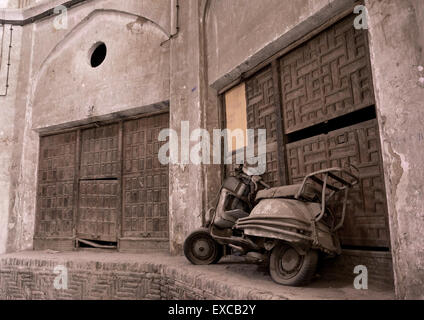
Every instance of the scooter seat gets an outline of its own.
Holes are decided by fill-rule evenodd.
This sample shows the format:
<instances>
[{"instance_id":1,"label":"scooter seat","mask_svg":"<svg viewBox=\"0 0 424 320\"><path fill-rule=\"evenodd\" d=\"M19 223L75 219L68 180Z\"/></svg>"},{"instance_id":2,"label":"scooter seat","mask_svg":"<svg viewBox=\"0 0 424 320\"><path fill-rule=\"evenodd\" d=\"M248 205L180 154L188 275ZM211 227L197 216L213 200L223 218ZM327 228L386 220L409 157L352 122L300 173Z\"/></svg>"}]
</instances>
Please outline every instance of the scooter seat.
<instances>
[{"instance_id":1,"label":"scooter seat","mask_svg":"<svg viewBox=\"0 0 424 320\"><path fill-rule=\"evenodd\" d=\"M259 191L257 195L256 200L267 199L277 198L284 197L294 197L297 193L299 190L301 186L301 184L296 184L294 185L290 185L277 187L263 190Z\"/></svg>"},{"instance_id":2,"label":"scooter seat","mask_svg":"<svg viewBox=\"0 0 424 320\"><path fill-rule=\"evenodd\" d=\"M293 184L295 185L290 185L277 187L268 189L262 190L258 192L256 198L256 202L262 199L283 198L294 198L297 194L302 186L302 184ZM304 189L301 195L301 198L308 201L315 201L321 197L321 192L310 184L306 184Z\"/></svg>"}]
</instances>

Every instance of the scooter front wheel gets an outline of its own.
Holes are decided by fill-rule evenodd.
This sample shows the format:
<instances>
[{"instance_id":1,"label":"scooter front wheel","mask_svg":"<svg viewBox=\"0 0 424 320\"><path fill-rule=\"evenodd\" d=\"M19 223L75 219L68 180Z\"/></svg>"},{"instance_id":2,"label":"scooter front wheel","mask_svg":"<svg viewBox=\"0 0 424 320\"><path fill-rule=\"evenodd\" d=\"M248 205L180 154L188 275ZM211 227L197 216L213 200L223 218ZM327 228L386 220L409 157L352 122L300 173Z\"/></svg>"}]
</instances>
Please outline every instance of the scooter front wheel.
<instances>
[{"instance_id":1,"label":"scooter front wheel","mask_svg":"<svg viewBox=\"0 0 424 320\"><path fill-rule=\"evenodd\" d=\"M289 286L300 286L305 285L310 282L316 271L318 259L318 252L315 250L310 250L304 255L299 254L295 248L286 243L281 243L274 247L271 253L269 268L271 277L276 283Z\"/></svg>"},{"instance_id":2,"label":"scooter front wheel","mask_svg":"<svg viewBox=\"0 0 424 320\"><path fill-rule=\"evenodd\" d=\"M222 258L223 254L223 247L213 239L209 232L207 228L201 228L191 233L187 238L184 243L184 253L186 257L192 264L199 265L204 265L215 264Z\"/></svg>"}]
</instances>

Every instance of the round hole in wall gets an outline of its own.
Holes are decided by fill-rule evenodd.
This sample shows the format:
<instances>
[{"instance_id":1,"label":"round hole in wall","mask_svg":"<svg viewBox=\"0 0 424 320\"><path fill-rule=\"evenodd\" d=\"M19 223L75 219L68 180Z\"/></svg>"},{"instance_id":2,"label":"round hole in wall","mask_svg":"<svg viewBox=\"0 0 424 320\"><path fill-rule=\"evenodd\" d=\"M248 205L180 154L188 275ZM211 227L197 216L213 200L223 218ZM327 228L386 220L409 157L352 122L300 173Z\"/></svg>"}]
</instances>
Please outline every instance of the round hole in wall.
<instances>
[{"instance_id":1,"label":"round hole in wall","mask_svg":"<svg viewBox=\"0 0 424 320\"><path fill-rule=\"evenodd\" d=\"M90 63L93 68L95 68L101 65L104 61L106 57L107 53L107 48L104 42L99 42L94 45L90 51Z\"/></svg>"}]
</instances>

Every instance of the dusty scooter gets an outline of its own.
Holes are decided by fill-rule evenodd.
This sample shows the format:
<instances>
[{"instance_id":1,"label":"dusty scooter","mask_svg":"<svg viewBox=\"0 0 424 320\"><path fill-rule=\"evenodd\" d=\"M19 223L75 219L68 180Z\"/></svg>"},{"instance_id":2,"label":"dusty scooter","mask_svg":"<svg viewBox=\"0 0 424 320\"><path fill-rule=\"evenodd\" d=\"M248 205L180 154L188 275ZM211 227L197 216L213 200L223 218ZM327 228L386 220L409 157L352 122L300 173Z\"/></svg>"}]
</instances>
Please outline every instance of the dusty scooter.
<instances>
[{"instance_id":1,"label":"dusty scooter","mask_svg":"<svg viewBox=\"0 0 424 320\"><path fill-rule=\"evenodd\" d=\"M280 285L301 286L307 284L315 274L320 252L328 256L335 256L341 253L341 249L337 231L343 226L349 189L358 183L358 177L349 170L340 168L333 168L317 171L306 176L301 184L270 188L259 176L251 175L246 167L238 166L235 176L226 178L221 188L217 204L210 212L211 218L205 227L192 232L187 238L184 244L184 252L187 259L193 264L202 265L217 263L226 252L233 251L254 259L268 261L271 278ZM328 201L341 191L345 191L341 203L341 214L337 217L327 205Z\"/></svg>"}]
</instances>

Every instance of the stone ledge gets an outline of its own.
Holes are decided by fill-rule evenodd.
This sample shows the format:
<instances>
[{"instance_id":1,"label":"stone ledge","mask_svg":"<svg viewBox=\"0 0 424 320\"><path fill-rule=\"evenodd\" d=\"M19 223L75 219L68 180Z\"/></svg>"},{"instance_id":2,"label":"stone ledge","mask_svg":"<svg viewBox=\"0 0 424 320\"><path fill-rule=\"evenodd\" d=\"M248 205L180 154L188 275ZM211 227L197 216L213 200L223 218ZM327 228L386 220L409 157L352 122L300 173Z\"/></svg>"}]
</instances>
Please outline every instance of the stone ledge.
<instances>
[{"instance_id":1,"label":"stone ledge","mask_svg":"<svg viewBox=\"0 0 424 320\"><path fill-rule=\"evenodd\" d=\"M178 300L182 299L235 300L274 300L297 299L394 299L393 291L372 290L362 291L355 290L351 284L319 280L304 288L283 287L273 283L265 272L258 270L258 266L236 261L228 261L212 266L192 266L182 257L173 257L163 253L153 254L133 254L90 252L71 252L50 254L46 252L38 252L30 251L0 256L0 299L79 299L86 300L97 299ZM56 275L52 270L60 264L68 268L68 290L56 290L53 286Z\"/></svg>"}]
</instances>

